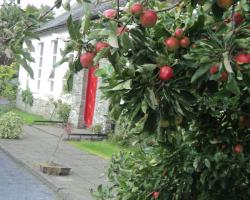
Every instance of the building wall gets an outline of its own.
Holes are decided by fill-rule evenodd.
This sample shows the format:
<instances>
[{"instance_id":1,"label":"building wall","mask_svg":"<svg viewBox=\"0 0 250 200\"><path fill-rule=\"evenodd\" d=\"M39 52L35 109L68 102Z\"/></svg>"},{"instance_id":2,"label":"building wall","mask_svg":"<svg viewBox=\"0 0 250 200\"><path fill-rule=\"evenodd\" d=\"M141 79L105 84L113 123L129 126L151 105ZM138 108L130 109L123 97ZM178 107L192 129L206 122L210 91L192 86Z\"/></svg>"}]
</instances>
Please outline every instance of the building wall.
<instances>
[{"instance_id":1,"label":"building wall","mask_svg":"<svg viewBox=\"0 0 250 200\"><path fill-rule=\"evenodd\" d=\"M30 53L35 60L35 62L30 64L33 70L34 76L34 80L30 77L23 67L20 67L19 74L19 91L17 97L17 107L32 113L39 114L47 118L50 118L52 114L54 109L54 105L50 100L52 99L56 101L60 99L64 102L71 104L71 95L64 92L64 88L63 90L65 80L64 77L68 69L68 64L66 63L55 69L55 74L54 78L49 78L52 72L53 68L53 57L56 56L56 60L54 61L58 62L62 58L60 54L60 49L63 49L65 45L63 38L67 38L68 35L65 29L59 29L52 32L47 32L39 36L41 40L32 40L35 51ZM34 98L34 102L32 107L25 105L22 101L21 94L23 90L27 89L28 87L32 93ZM53 49L54 41L58 41L57 53L54 55ZM40 53L40 44L43 43L43 53L41 57ZM39 67L40 59L42 56L42 65ZM52 89L51 87L52 81L54 85ZM53 118L56 118L55 114Z\"/></svg>"},{"instance_id":2,"label":"building wall","mask_svg":"<svg viewBox=\"0 0 250 200\"><path fill-rule=\"evenodd\" d=\"M49 78L53 69L53 46L52 42L58 39L57 61L61 60L60 49L64 49L65 44L62 39L65 39L69 36L65 28L47 32L40 35L40 40L34 40L32 41L35 51L31 53L33 58L35 58L35 63L30 63L34 73L34 79L31 79L26 71L21 66L19 72L19 79L20 89L17 96L17 107L28 112L39 114L49 119L54 110L54 106L50 99L59 100L59 99L71 105L71 111L69 121L76 127L82 128L84 125L83 119L85 104L88 71L85 69L75 74L73 84L73 89L71 94L65 94L63 88L65 80L64 77L68 69L68 62L55 69L55 75L53 79ZM93 124L101 124L105 127L108 103L101 99L101 92L98 88L97 92L96 103L96 108L95 110ZM29 87L33 95L34 99L33 107L27 106L22 101L21 92ZM42 66L39 67L40 57L39 44L44 42L43 59ZM54 88L51 92L50 83L52 79L54 82ZM102 83L99 79L98 87ZM55 114L53 118L56 118Z\"/></svg>"}]
</instances>

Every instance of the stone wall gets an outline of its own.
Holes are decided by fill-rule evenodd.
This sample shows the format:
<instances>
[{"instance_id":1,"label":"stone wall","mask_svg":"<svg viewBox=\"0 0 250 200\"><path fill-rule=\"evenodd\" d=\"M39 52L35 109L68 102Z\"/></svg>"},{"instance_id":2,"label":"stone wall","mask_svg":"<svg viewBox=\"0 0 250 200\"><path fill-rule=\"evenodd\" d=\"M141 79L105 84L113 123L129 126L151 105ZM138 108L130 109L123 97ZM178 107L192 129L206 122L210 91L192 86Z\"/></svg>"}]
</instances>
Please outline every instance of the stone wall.
<instances>
[{"instance_id":1,"label":"stone wall","mask_svg":"<svg viewBox=\"0 0 250 200\"><path fill-rule=\"evenodd\" d=\"M107 117L109 104L108 101L103 99L102 97L102 93L100 89L97 90L96 95L96 102L94 115L93 124L98 124L102 125L103 130L104 132L107 128L106 126L107 121ZM99 77L98 82L98 89L101 86L101 80Z\"/></svg>"},{"instance_id":2,"label":"stone wall","mask_svg":"<svg viewBox=\"0 0 250 200\"><path fill-rule=\"evenodd\" d=\"M76 74L74 76L72 92L71 111L70 113L69 122L73 124L75 126L73 127L82 128L84 127L83 116L85 106L86 90L87 84L88 72L85 68L84 70L82 70Z\"/></svg>"},{"instance_id":3,"label":"stone wall","mask_svg":"<svg viewBox=\"0 0 250 200\"><path fill-rule=\"evenodd\" d=\"M19 91L16 100L16 107L24 111L35 114L40 115L47 119L51 119L50 118L53 112L54 108L54 107L53 103L50 102L42 99L34 98L33 100L33 104L32 106L26 105L27 104L23 103L22 98L21 91ZM52 115L55 117L52 119L57 119L55 115Z\"/></svg>"}]
</instances>

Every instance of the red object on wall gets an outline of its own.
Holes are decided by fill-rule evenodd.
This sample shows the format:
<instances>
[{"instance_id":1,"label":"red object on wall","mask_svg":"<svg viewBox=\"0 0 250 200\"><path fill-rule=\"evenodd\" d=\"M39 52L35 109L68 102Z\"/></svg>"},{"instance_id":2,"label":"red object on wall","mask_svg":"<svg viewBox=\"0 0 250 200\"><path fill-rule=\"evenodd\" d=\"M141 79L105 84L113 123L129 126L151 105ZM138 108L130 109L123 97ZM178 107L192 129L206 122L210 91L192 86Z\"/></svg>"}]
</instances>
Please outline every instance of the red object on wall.
<instances>
[{"instance_id":1,"label":"red object on wall","mask_svg":"<svg viewBox=\"0 0 250 200\"><path fill-rule=\"evenodd\" d=\"M98 67L91 67L89 68L88 77L87 87L86 96L85 107L84 120L85 124L88 128L92 125L94 114L95 108L95 104L96 94L98 78L94 75L97 68Z\"/></svg>"}]
</instances>

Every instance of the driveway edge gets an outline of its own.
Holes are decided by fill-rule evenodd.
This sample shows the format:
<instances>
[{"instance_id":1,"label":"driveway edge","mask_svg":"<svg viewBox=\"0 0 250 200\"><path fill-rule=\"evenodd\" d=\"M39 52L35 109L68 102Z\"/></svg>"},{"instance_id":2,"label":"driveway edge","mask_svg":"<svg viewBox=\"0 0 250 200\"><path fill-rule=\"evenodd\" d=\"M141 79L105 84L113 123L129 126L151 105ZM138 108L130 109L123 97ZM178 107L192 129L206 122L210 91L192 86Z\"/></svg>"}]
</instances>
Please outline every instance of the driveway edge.
<instances>
[{"instance_id":1,"label":"driveway edge","mask_svg":"<svg viewBox=\"0 0 250 200\"><path fill-rule=\"evenodd\" d=\"M68 194L64 193L62 188L59 188L51 182L46 179L41 173L39 173L31 167L26 163L20 160L3 147L1 143L0 145L0 149L16 163L22 167L23 167L34 176L40 180L43 183L51 190L54 192L58 199L59 200L74 200L70 198L69 199Z\"/></svg>"}]
</instances>

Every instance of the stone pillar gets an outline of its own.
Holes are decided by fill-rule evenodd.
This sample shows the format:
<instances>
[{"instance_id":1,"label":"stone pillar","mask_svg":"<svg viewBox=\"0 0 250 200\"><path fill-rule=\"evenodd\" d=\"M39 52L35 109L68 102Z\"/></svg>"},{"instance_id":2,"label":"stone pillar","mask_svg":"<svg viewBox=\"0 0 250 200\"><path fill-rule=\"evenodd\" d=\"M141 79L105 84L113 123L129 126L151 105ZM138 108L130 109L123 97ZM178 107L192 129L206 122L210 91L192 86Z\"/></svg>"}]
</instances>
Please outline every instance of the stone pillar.
<instances>
[{"instance_id":1,"label":"stone pillar","mask_svg":"<svg viewBox=\"0 0 250 200\"><path fill-rule=\"evenodd\" d=\"M69 122L72 123L74 127L79 128L84 128L83 115L85 107L86 92L88 73L87 69L84 69L74 75L73 86L71 95L72 95L71 99L72 99L70 116L69 117Z\"/></svg>"}]
</instances>

